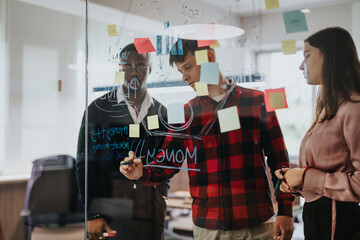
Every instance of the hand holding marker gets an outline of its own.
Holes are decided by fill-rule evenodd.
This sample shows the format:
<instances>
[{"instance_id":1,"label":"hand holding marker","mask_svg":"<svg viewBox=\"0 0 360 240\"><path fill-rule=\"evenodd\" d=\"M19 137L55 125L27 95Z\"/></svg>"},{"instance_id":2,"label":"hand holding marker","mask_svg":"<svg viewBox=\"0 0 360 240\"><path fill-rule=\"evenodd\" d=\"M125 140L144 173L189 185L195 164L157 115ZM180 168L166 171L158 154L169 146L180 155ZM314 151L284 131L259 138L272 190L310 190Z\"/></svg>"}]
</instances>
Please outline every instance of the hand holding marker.
<instances>
[{"instance_id":1,"label":"hand holding marker","mask_svg":"<svg viewBox=\"0 0 360 240\"><path fill-rule=\"evenodd\" d=\"M284 179L278 179L276 184L275 187L274 193L274 197L276 197L279 191L280 186L283 180ZM280 173L283 177L285 173L285 171L284 173L283 168L287 167L286 166L282 166L281 171L280 169Z\"/></svg>"},{"instance_id":2,"label":"hand holding marker","mask_svg":"<svg viewBox=\"0 0 360 240\"><path fill-rule=\"evenodd\" d=\"M143 156L139 156L141 157L134 157L134 159L129 160L130 161L125 161L120 164L123 165L128 165L133 163L135 161L133 160L135 159L139 159L143 160L147 157Z\"/></svg>"}]
</instances>

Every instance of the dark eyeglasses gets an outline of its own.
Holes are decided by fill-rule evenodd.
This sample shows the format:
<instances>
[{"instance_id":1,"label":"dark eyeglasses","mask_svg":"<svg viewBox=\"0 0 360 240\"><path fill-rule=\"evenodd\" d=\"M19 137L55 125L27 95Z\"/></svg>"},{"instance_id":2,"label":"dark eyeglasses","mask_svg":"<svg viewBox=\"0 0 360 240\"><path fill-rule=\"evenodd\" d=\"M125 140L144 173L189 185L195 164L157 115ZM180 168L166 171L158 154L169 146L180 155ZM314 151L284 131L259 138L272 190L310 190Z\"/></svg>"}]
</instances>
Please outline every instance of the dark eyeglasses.
<instances>
[{"instance_id":1,"label":"dark eyeglasses","mask_svg":"<svg viewBox=\"0 0 360 240\"><path fill-rule=\"evenodd\" d=\"M139 65L135 67L133 67L130 65L120 65L120 71L124 72L128 74L132 72L134 69L139 73L143 73L148 70L149 66L147 65Z\"/></svg>"}]
</instances>

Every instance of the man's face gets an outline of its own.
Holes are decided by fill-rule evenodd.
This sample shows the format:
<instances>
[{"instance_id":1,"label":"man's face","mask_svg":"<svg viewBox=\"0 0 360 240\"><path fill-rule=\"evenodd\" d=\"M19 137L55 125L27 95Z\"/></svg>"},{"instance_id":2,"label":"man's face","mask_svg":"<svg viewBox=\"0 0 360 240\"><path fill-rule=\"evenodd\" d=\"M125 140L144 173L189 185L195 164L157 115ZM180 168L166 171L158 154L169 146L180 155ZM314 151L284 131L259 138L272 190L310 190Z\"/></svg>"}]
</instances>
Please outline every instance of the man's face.
<instances>
[{"instance_id":1,"label":"man's face","mask_svg":"<svg viewBox=\"0 0 360 240\"><path fill-rule=\"evenodd\" d=\"M200 80L201 65L196 65L196 59L194 55L190 52L185 56L184 62L179 62L175 63L177 68L180 73L182 73L182 80L184 81L195 90L195 82L199 82Z\"/></svg>"},{"instance_id":2,"label":"man's face","mask_svg":"<svg viewBox=\"0 0 360 240\"><path fill-rule=\"evenodd\" d=\"M130 51L125 54L122 54L119 66L121 71L125 72L124 82L124 86L131 91L139 91L146 88L146 80L148 75L151 71L151 67L149 65L149 58L147 54L139 54L135 51Z\"/></svg>"}]
</instances>

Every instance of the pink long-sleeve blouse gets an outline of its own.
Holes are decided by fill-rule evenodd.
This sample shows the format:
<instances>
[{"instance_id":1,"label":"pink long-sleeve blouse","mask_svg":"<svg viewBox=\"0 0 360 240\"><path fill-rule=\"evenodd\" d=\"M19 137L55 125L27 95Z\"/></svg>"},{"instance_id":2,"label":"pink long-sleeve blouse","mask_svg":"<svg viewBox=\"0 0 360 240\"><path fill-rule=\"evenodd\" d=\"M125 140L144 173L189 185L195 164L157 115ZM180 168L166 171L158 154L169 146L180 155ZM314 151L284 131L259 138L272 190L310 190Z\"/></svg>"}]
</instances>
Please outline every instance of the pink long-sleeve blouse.
<instances>
[{"instance_id":1,"label":"pink long-sleeve blouse","mask_svg":"<svg viewBox=\"0 0 360 240\"><path fill-rule=\"evenodd\" d=\"M333 199L332 215L332 233L334 233L336 224L336 213L335 200L344 201L360 202L360 102L352 102L348 101L341 104L334 118L320 123L316 123L306 134L302 141L299 156L299 166L302 168L309 166L304 177L303 189L301 193L306 202L311 202L316 200L323 196ZM360 96L354 94L350 97L354 100L360 101Z\"/></svg>"}]
</instances>

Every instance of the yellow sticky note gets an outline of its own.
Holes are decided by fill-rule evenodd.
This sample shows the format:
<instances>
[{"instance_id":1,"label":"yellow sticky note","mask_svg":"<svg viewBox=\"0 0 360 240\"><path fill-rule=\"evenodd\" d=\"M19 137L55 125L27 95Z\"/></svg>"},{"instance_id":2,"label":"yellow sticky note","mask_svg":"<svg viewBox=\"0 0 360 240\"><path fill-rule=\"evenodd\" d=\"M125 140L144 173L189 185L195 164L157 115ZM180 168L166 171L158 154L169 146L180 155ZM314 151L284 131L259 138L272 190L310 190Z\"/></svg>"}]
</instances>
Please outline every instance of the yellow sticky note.
<instances>
[{"instance_id":1,"label":"yellow sticky note","mask_svg":"<svg viewBox=\"0 0 360 240\"><path fill-rule=\"evenodd\" d=\"M204 50L199 50L195 51L196 64L199 65L201 65L203 63L208 63L208 58L207 51L206 49Z\"/></svg>"},{"instance_id":2,"label":"yellow sticky note","mask_svg":"<svg viewBox=\"0 0 360 240\"><path fill-rule=\"evenodd\" d=\"M140 125L138 124L129 124L129 137L132 138L139 138L140 136Z\"/></svg>"},{"instance_id":3,"label":"yellow sticky note","mask_svg":"<svg viewBox=\"0 0 360 240\"><path fill-rule=\"evenodd\" d=\"M205 83L195 82L195 88L198 96L207 96L209 95L208 88L208 84Z\"/></svg>"},{"instance_id":4,"label":"yellow sticky note","mask_svg":"<svg viewBox=\"0 0 360 240\"><path fill-rule=\"evenodd\" d=\"M234 106L219 110L217 114L218 114L218 117L220 128L221 133L227 132L235 130L240 129L240 123L237 106Z\"/></svg>"},{"instance_id":5,"label":"yellow sticky note","mask_svg":"<svg viewBox=\"0 0 360 240\"><path fill-rule=\"evenodd\" d=\"M115 84L119 84L122 85L124 81L125 72L116 71L115 74Z\"/></svg>"},{"instance_id":6,"label":"yellow sticky note","mask_svg":"<svg viewBox=\"0 0 360 240\"><path fill-rule=\"evenodd\" d=\"M212 45L210 45L210 48L214 48L221 47L217 39L216 42L216 43Z\"/></svg>"},{"instance_id":7,"label":"yellow sticky note","mask_svg":"<svg viewBox=\"0 0 360 240\"><path fill-rule=\"evenodd\" d=\"M270 105L270 107L275 109L280 108L286 108L285 97L283 93L269 93Z\"/></svg>"},{"instance_id":8,"label":"yellow sticky note","mask_svg":"<svg viewBox=\"0 0 360 240\"><path fill-rule=\"evenodd\" d=\"M159 127L159 122L158 115L151 115L153 116L148 116L147 118L148 128L149 130L158 129Z\"/></svg>"},{"instance_id":9,"label":"yellow sticky note","mask_svg":"<svg viewBox=\"0 0 360 240\"><path fill-rule=\"evenodd\" d=\"M282 52L283 50L284 55L296 54L296 47L295 40L285 40L281 42L282 48Z\"/></svg>"},{"instance_id":10,"label":"yellow sticky note","mask_svg":"<svg viewBox=\"0 0 360 240\"><path fill-rule=\"evenodd\" d=\"M117 30L116 29L116 25L107 25L107 28L108 34L110 37L117 36L118 36Z\"/></svg>"},{"instance_id":11,"label":"yellow sticky note","mask_svg":"<svg viewBox=\"0 0 360 240\"><path fill-rule=\"evenodd\" d=\"M279 0L265 0L265 2L266 10L270 10L275 8L279 8Z\"/></svg>"}]
</instances>

